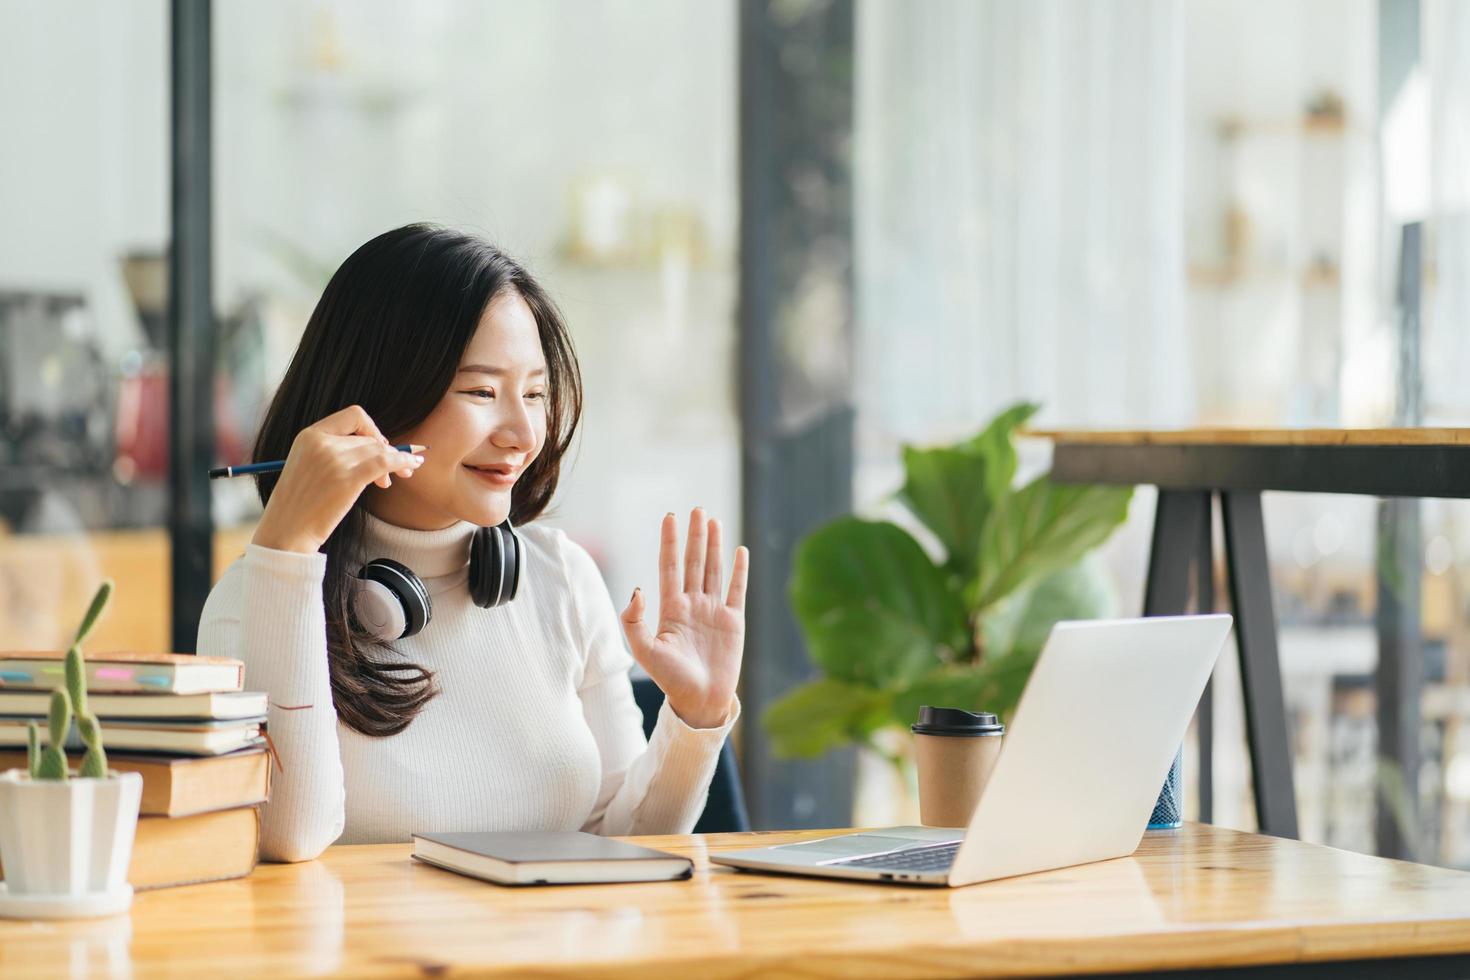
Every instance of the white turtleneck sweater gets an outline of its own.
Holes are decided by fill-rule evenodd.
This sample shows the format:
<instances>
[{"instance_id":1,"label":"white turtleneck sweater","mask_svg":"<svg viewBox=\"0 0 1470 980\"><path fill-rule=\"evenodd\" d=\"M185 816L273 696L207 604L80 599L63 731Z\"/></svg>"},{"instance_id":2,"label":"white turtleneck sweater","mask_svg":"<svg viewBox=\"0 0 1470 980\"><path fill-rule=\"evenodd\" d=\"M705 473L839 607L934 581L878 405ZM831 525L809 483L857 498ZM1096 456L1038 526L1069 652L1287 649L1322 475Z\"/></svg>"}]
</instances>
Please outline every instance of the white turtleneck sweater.
<instances>
[{"instance_id":1,"label":"white turtleneck sweater","mask_svg":"<svg viewBox=\"0 0 1470 980\"><path fill-rule=\"evenodd\" d=\"M274 773L271 799L263 810L261 853L268 860L307 861L333 843L405 842L412 833L487 830L582 830L609 835L690 832L702 809L720 748L739 713L738 701L720 729L691 729L665 702L651 739L645 739L628 674L632 664L611 599L591 556L558 530L533 524L517 529L524 551L521 587L515 600L494 610L477 608L468 594L468 545L475 526L464 523L433 533L401 529L368 516L364 553L398 560L419 574L432 598L432 620L418 635L396 642L381 656L419 664L433 671L439 692L401 734L383 738L367 737L339 724L330 691L322 588L326 557L251 546L226 571L208 597L198 635L198 653L243 659L246 688L269 693L269 728L285 771Z\"/></svg>"}]
</instances>

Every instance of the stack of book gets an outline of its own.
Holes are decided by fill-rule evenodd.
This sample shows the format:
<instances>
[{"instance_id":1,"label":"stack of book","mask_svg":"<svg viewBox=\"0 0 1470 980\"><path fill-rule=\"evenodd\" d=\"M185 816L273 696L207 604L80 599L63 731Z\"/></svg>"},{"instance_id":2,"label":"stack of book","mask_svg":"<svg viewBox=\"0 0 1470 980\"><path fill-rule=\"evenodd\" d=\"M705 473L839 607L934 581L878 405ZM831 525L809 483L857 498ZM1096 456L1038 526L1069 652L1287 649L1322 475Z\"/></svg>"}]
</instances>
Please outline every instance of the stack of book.
<instances>
[{"instance_id":1,"label":"stack of book","mask_svg":"<svg viewBox=\"0 0 1470 980\"><path fill-rule=\"evenodd\" d=\"M102 653L86 656L89 711L99 719L110 769L137 772L144 778L140 814L128 879L136 890L240 877L249 874L258 859L259 806L269 796L270 758L265 742L267 695L243 691L243 663L227 658L145 653ZM51 688L63 685L63 654L42 652L0 653L0 771L26 767L27 722L37 720L44 735ZM74 727L67 746L74 770L79 764L83 746Z\"/></svg>"}]
</instances>

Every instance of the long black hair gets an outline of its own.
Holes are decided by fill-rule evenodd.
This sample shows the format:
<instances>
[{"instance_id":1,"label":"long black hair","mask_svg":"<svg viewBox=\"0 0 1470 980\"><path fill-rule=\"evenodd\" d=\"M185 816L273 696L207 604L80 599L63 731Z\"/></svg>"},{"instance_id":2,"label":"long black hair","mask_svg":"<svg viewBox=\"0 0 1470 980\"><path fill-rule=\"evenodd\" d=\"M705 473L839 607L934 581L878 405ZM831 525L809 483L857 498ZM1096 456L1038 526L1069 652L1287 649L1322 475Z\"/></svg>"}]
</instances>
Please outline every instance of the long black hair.
<instances>
[{"instance_id":1,"label":"long black hair","mask_svg":"<svg viewBox=\"0 0 1470 980\"><path fill-rule=\"evenodd\" d=\"M565 322L555 304L525 268L490 243L464 232L414 223L379 235L354 251L331 278L309 320L295 354L265 416L252 454L255 461L286 458L298 431L352 404L361 406L390 440L426 419L447 391L488 304L509 289L519 294L534 315L547 368L547 427L544 447L513 488L510 518L518 526L542 514L555 492L562 462L580 417L582 394L579 368ZM436 693L431 672L417 664L376 660L369 652L376 642L355 628L348 613L350 566L362 560L363 503L360 498L321 548L328 561L323 588L331 684L338 717L351 728L366 735L385 736L401 732ZM262 504L268 503L278 477L271 473L256 478Z\"/></svg>"}]
</instances>

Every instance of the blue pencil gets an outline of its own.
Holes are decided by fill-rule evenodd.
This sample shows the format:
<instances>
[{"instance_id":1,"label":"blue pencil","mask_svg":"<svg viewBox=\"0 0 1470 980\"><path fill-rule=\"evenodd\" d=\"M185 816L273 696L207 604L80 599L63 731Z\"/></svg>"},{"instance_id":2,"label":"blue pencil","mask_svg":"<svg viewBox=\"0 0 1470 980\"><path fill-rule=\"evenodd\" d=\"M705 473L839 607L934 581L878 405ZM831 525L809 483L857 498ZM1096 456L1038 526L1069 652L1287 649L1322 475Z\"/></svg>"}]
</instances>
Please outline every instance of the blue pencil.
<instances>
[{"instance_id":1,"label":"blue pencil","mask_svg":"<svg viewBox=\"0 0 1470 980\"><path fill-rule=\"evenodd\" d=\"M276 460L235 466L218 467L209 470L208 476L212 479L233 477L274 472L284 469L286 460ZM392 446L396 450L409 453L421 453L429 447L415 444L404 444Z\"/></svg>"}]
</instances>

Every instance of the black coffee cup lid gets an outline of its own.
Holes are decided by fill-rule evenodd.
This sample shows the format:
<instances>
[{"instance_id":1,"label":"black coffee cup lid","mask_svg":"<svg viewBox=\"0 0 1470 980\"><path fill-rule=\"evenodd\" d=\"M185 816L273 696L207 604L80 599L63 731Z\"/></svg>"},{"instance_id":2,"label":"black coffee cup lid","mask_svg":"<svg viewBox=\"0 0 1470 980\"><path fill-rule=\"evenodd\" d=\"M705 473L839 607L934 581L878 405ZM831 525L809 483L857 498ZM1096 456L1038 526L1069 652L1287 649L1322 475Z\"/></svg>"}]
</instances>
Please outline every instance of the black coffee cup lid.
<instances>
[{"instance_id":1,"label":"black coffee cup lid","mask_svg":"<svg viewBox=\"0 0 1470 980\"><path fill-rule=\"evenodd\" d=\"M987 712L975 712L954 708L936 707L925 705L920 708L918 720L910 729L916 734L969 737L1000 735L1004 733L1004 728L995 714Z\"/></svg>"}]
</instances>

